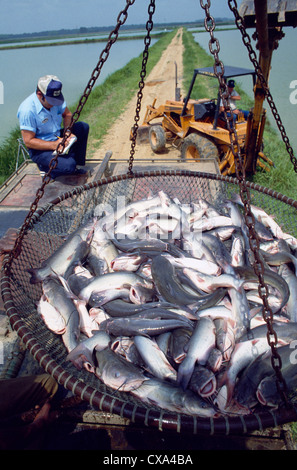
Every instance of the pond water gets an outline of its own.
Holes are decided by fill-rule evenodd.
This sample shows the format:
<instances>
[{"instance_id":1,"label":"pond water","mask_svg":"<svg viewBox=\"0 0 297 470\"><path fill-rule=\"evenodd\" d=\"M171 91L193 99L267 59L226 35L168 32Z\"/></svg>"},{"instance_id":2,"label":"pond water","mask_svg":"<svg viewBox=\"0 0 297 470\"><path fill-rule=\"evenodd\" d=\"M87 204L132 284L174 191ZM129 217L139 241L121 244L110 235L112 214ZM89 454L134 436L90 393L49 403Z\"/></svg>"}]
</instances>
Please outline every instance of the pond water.
<instances>
[{"instance_id":1,"label":"pond water","mask_svg":"<svg viewBox=\"0 0 297 470\"><path fill-rule=\"evenodd\" d=\"M30 94L34 91L39 77L48 74L57 75L63 83L63 93L68 105L74 104L82 95L102 52L107 43L62 45L52 47L48 46L35 48L6 50L0 51L0 145L8 133L18 124L16 115L20 103ZM108 59L104 64L99 77L96 82L96 86L103 82L109 75L122 68L132 59L139 56L144 48L144 41L140 39L118 41L112 45ZM157 40L153 39L150 44L154 44Z\"/></svg>"}]
</instances>

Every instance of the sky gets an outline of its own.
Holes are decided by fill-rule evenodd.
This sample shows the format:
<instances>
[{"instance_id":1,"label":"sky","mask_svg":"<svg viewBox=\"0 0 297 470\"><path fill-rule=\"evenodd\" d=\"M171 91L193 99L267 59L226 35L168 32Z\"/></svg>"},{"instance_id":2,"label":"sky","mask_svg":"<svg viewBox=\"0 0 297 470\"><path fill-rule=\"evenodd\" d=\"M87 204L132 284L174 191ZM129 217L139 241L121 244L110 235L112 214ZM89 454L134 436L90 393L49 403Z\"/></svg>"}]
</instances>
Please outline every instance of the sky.
<instances>
[{"instance_id":1,"label":"sky","mask_svg":"<svg viewBox=\"0 0 297 470\"><path fill-rule=\"evenodd\" d=\"M36 32L51 30L70 29L84 27L111 26L116 24L118 15L126 6L126 0L4 0L0 0L0 34L12 34ZM190 22L204 18L205 13L201 7L200 0L155 0L156 6L153 23L174 22ZM129 7L126 24L145 24L148 18L148 8L151 0L135 0L134 4ZM211 0L211 14L215 17L234 17L229 9L227 0ZM236 3L239 7L241 0Z\"/></svg>"}]
</instances>

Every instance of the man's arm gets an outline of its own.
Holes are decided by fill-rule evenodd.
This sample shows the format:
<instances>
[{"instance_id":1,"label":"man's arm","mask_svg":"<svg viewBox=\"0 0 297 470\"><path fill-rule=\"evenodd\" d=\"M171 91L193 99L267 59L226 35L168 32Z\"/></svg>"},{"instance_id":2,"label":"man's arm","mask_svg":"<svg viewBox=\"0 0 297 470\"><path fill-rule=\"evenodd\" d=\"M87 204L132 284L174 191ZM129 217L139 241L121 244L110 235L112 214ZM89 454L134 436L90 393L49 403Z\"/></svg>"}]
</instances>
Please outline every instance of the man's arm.
<instances>
[{"instance_id":1,"label":"man's arm","mask_svg":"<svg viewBox=\"0 0 297 470\"><path fill-rule=\"evenodd\" d=\"M72 114L68 108L69 107L66 107L62 115L63 119L63 123L64 129L65 129L70 126L70 125L72 118Z\"/></svg>"},{"instance_id":2,"label":"man's arm","mask_svg":"<svg viewBox=\"0 0 297 470\"><path fill-rule=\"evenodd\" d=\"M237 93L239 92L234 91L230 94L232 95L230 96L232 100L241 100L241 96Z\"/></svg>"},{"instance_id":3,"label":"man's arm","mask_svg":"<svg viewBox=\"0 0 297 470\"><path fill-rule=\"evenodd\" d=\"M36 137L34 132L33 131L25 130L21 130L22 137L25 144L27 148L31 149L44 151L49 150L53 150L52 151L56 150L57 147L59 143L62 139L59 137L57 140L53 141L47 141L37 138Z\"/></svg>"}]
</instances>

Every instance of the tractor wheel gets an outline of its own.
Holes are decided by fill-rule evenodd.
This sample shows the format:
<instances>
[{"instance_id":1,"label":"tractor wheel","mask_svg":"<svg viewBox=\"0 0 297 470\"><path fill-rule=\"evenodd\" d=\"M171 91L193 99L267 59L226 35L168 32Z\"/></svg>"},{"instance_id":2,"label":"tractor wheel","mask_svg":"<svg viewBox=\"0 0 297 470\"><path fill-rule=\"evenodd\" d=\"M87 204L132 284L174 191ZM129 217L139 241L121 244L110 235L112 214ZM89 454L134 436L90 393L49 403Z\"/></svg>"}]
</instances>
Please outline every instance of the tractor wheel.
<instances>
[{"instance_id":1,"label":"tractor wheel","mask_svg":"<svg viewBox=\"0 0 297 470\"><path fill-rule=\"evenodd\" d=\"M186 160L193 159L196 161L202 160L200 159L214 158L218 159L218 150L215 144L207 138L195 133L191 133L184 140L182 144L181 151L181 160L185 161Z\"/></svg>"},{"instance_id":2,"label":"tractor wheel","mask_svg":"<svg viewBox=\"0 0 297 470\"><path fill-rule=\"evenodd\" d=\"M149 141L152 149L154 153L159 153L165 150L166 142L166 137L165 132L162 126L158 125L157 125L150 127L149 134Z\"/></svg>"}]
</instances>

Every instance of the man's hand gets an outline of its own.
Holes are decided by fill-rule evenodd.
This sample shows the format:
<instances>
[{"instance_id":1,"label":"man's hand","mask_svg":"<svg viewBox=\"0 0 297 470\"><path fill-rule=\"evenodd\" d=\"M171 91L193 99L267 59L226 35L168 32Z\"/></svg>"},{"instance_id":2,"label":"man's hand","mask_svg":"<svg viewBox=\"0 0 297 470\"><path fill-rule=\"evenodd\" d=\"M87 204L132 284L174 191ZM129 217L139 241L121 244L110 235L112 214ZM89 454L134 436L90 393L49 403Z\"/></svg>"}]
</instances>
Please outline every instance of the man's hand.
<instances>
[{"instance_id":1,"label":"man's hand","mask_svg":"<svg viewBox=\"0 0 297 470\"><path fill-rule=\"evenodd\" d=\"M70 142L73 137L75 137L75 135L71 133L66 139L64 147L64 150ZM57 141L56 142L56 149L54 150L58 151L58 147L61 143L62 145L63 139L65 137L59 137Z\"/></svg>"}]
</instances>

